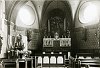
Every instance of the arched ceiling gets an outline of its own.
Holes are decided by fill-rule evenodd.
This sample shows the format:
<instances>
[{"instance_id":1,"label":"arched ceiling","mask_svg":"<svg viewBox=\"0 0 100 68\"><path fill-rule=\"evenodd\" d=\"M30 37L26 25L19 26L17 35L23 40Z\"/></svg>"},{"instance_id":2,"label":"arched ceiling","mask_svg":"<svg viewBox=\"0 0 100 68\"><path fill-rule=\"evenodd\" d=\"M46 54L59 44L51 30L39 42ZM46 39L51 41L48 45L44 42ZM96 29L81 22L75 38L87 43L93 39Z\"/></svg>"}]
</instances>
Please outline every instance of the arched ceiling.
<instances>
[{"instance_id":1,"label":"arched ceiling","mask_svg":"<svg viewBox=\"0 0 100 68\"><path fill-rule=\"evenodd\" d=\"M43 8L47 8L47 6L49 9L53 9L51 7L55 8L57 7L57 4L55 4L54 3L57 3L55 2L53 3L51 4L52 6L50 7L48 7L49 4L51 3L48 1L54 1L55 0L31 0L30 1L32 1L30 2L34 3L34 5L38 14L40 22L41 20L41 18L43 14L42 12L46 13L45 12L45 9ZM29 1L29 0L26 0L22 1L24 0L5 0L5 7L6 13L5 11L6 15L5 13L6 16L5 16L8 21L9 14L13 12L11 12L14 8L14 6L18 5L18 2L21 1L19 2L23 1L23 2ZM60 0L59 1L67 1L70 3L72 9L73 19L76 11L76 9L78 5L81 0ZM63 4L61 3L62 2L58 3L59 8L60 7L65 8L61 5ZM57 1L58 1L59 0L57 0L56 0L55 1ZM84 1L85 1L86 0L84 0ZM46 2L46 3L45 4L45 2ZM53 4L54 4L54 5L53 5L52 4ZM44 5L46 6L43 6Z\"/></svg>"},{"instance_id":2,"label":"arched ceiling","mask_svg":"<svg viewBox=\"0 0 100 68\"><path fill-rule=\"evenodd\" d=\"M53 19L51 20L55 19L56 23L54 26L52 23L50 23L51 27L50 26L51 34L54 34L57 29L58 29L58 32L61 33L63 33L59 35L61 36L64 32L64 29L63 31L64 28L63 27L64 23L63 25L64 21L64 18L65 20L66 18L65 23L68 24L65 29L65 32L67 28L70 30L74 28L73 24L74 26L72 12L72 8L69 2L69 1L64 0L60 1L54 0L50 0L52 1L45 1L43 6L42 13L42 18L40 24L41 37L42 35L43 37L46 31L46 34L49 30L48 29L48 24L47 24L50 17L50 20ZM60 22L61 22L63 23L59 23L61 29L60 30L58 26L56 30L56 28L58 21L57 21L59 18ZM63 30L62 31L62 32L59 31ZM48 34L49 36L49 33Z\"/></svg>"},{"instance_id":3,"label":"arched ceiling","mask_svg":"<svg viewBox=\"0 0 100 68\"><path fill-rule=\"evenodd\" d=\"M42 11L42 21L40 25L42 25L39 27L43 28L44 31L45 23L47 22L48 16L49 16L51 11L55 9L58 9L62 11L62 14L63 12L65 16L70 22L71 24L72 22L72 13L71 6L69 2L64 0L65 1L60 1L53 0L49 1L45 1L43 7L44 7ZM58 13L58 15L59 15L59 14Z\"/></svg>"},{"instance_id":4,"label":"arched ceiling","mask_svg":"<svg viewBox=\"0 0 100 68\"><path fill-rule=\"evenodd\" d=\"M36 9L37 13L39 17L39 21L41 18L41 14L43 5L45 0L37 0L39 1L35 0L23 0L25 1L21 0L8 0L10 1L6 0L5 1L5 7L6 13L5 11L5 16L7 20L9 19L10 15L16 6L19 6L24 4L25 2L30 1L32 2ZM19 5L19 3L20 3L20 4ZM17 11L16 10L16 12L17 12Z\"/></svg>"},{"instance_id":5,"label":"arched ceiling","mask_svg":"<svg viewBox=\"0 0 100 68\"><path fill-rule=\"evenodd\" d=\"M38 19L39 17L38 17L38 13L37 12L36 6L35 6L33 1L10 1L10 2L9 1L6 1L7 4L6 4L6 6L10 6L11 8L8 7L8 8L6 8L6 9L8 12L6 12L6 18L7 20L10 21L10 22L8 22L8 24L12 24L12 23L16 24L16 18L17 18L18 13L21 7L25 5L29 5L33 9L33 11L35 11L35 16L37 17L35 18L35 22L38 23ZM18 24L18 26L21 26L22 27L24 26L24 28L27 28L28 27L28 28L36 28L37 29L38 28L38 25L35 24L35 26L33 26L33 23L32 26L26 26L26 25ZM19 22L20 23L21 21ZM11 22L13 22L11 23ZM9 8L9 9L8 9ZM30 11L31 12L31 11ZM24 12L23 13L24 13ZM17 19L18 20L18 19Z\"/></svg>"},{"instance_id":6,"label":"arched ceiling","mask_svg":"<svg viewBox=\"0 0 100 68\"><path fill-rule=\"evenodd\" d=\"M43 13L45 13L57 8L61 9L62 11L64 11L68 8L66 8L67 4L65 5L63 1L56 1L54 0L54 1L47 1L44 3ZM47 3L46 5L45 3ZM66 8L66 9L65 8Z\"/></svg>"}]
</instances>

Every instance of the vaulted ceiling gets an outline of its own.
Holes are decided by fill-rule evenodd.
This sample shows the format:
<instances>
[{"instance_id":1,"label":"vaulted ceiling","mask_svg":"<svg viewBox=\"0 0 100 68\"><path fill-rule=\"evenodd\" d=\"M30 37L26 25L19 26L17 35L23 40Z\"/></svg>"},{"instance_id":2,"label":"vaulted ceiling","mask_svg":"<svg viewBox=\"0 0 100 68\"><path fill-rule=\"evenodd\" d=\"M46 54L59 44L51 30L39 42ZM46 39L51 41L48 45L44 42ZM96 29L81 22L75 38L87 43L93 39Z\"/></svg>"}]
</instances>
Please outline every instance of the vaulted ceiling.
<instances>
[{"instance_id":1,"label":"vaulted ceiling","mask_svg":"<svg viewBox=\"0 0 100 68\"><path fill-rule=\"evenodd\" d=\"M39 17L39 20L41 20L42 15L42 11L44 7L47 7L49 8L46 9L50 9L48 11L52 10L53 9L58 7L62 9L62 10L66 10L62 8L64 8L64 7L62 2L57 3L59 2L55 0L54 2L50 4L51 5L48 7L49 6L43 6L45 1L48 1L46 0L23 0L25 1L21 0L8 0L10 1L6 0L5 4L6 3L5 7L6 6L5 8L6 12L6 18L8 18L10 14L15 7L15 6L20 5L21 5L21 2L23 5L23 2L30 1L34 4L35 7ZM68 1L70 3L72 11L73 17L74 17L75 12L77 8L78 4L81 0L62 0L64 1ZM50 2L46 3L47 4L49 5L49 4L48 3ZM49 0L51 1L53 0ZM20 2L20 3L19 4L19 2Z\"/></svg>"}]
</instances>

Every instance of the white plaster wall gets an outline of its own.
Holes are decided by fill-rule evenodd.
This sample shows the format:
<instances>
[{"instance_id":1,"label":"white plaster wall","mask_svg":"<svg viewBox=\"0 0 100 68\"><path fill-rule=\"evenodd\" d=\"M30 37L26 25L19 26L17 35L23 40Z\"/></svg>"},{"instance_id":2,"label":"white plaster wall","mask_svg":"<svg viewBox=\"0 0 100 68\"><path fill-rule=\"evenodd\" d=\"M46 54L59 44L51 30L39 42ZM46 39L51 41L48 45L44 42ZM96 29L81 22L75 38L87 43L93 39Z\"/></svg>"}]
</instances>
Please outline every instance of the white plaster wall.
<instances>
[{"instance_id":1,"label":"white plaster wall","mask_svg":"<svg viewBox=\"0 0 100 68\"><path fill-rule=\"evenodd\" d=\"M41 15L43 7L44 1L50 1L48 0L33 0L36 6L37 11L39 16L39 19L40 21L42 16ZM70 5L71 5L73 18L73 20L75 15L79 2L82 0L67 0L65 1L69 1ZM61 0L59 0L59 1L60 1Z\"/></svg>"},{"instance_id":2,"label":"white plaster wall","mask_svg":"<svg viewBox=\"0 0 100 68\"><path fill-rule=\"evenodd\" d=\"M5 17L5 1L3 0L1 1L0 2L0 25L2 26L0 30L0 33L3 38L2 43L1 51L0 58L3 58L4 57L4 53L6 53L7 43L7 25L5 23L7 22L4 21Z\"/></svg>"},{"instance_id":3,"label":"white plaster wall","mask_svg":"<svg viewBox=\"0 0 100 68\"><path fill-rule=\"evenodd\" d=\"M75 15L78 5L81 0L68 0L71 5L72 10L73 20L74 20Z\"/></svg>"},{"instance_id":4,"label":"white plaster wall","mask_svg":"<svg viewBox=\"0 0 100 68\"><path fill-rule=\"evenodd\" d=\"M33 0L37 10L39 18L40 21L41 19L42 15L41 17L43 6L45 0Z\"/></svg>"}]
</instances>

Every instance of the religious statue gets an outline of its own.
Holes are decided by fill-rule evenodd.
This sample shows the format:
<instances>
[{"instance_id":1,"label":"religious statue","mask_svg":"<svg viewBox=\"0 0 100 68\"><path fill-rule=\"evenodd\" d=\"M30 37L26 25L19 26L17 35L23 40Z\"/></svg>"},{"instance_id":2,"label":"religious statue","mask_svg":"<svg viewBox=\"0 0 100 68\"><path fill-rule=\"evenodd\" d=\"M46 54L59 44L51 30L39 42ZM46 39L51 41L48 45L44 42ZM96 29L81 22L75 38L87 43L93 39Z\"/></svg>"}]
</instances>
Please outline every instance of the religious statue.
<instances>
[{"instance_id":1,"label":"religious statue","mask_svg":"<svg viewBox=\"0 0 100 68\"><path fill-rule=\"evenodd\" d=\"M23 49L23 45L24 47L22 40L22 35L20 34L18 34L16 39L16 43L15 47L20 48L18 49Z\"/></svg>"},{"instance_id":2,"label":"religious statue","mask_svg":"<svg viewBox=\"0 0 100 68\"><path fill-rule=\"evenodd\" d=\"M59 35L57 31L54 35L54 36L56 40L59 39Z\"/></svg>"}]
</instances>

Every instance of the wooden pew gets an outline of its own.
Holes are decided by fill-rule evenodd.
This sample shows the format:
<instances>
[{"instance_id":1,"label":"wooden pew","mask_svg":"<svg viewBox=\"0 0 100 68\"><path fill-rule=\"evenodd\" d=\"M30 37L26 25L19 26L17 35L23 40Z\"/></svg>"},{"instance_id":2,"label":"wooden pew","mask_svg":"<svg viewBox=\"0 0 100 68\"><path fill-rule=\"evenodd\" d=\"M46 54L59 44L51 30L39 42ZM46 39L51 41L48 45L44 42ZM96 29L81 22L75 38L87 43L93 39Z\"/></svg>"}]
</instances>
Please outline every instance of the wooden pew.
<instances>
[{"instance_id":1,"label":"wooden pew","mask_svg":"<svg viewBox=\"0 0 100 68\"><path fill-rule=\"evenodd\" d=\"M77 66L84 67L100 67L100 59L76 59L76 63L79 65ZM79 62L80 60L80 63L77 62Z\"/></svg>"}]
</instances>

